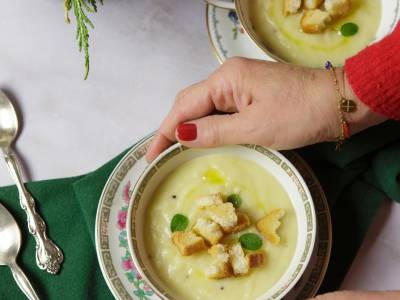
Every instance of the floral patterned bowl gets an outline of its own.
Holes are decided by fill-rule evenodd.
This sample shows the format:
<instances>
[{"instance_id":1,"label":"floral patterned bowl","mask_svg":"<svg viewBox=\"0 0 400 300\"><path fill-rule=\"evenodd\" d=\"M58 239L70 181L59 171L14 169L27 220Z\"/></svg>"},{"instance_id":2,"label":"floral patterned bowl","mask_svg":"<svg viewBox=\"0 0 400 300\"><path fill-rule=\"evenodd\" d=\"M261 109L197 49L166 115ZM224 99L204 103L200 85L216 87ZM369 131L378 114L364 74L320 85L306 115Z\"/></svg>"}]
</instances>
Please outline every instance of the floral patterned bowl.
<instances>
[{"instance_id":1,"label":"floral patterned bowl","mask_svg":"<svg viewBox=\"0 0 400 300\"><path fill-rule=\"evenodd\" d=\"M280 299L289 292L299 279L307 266L311 256L316 236L316 216L312 197L301 175L291 163L280 153L260 146L250 145L242 145L228 146L211 149L190 149L179 144L175 144L165 151L145 169L133 191L128 209L127 224L127 236L130 252L133 256L133 260L141 275L161 299L171 300L176 298L169 290L167 284L159 279L146 252L144 240L144 230L146 222L145 213L152 196L159 184L175 169L181 164L198 157L213 154L219 154L236 155L255 162L265 169L277 179L287 192L296 214L298 232L295 252L287 269L282 277L263 295L258 299Z\"/></svg>"}]
</instances>

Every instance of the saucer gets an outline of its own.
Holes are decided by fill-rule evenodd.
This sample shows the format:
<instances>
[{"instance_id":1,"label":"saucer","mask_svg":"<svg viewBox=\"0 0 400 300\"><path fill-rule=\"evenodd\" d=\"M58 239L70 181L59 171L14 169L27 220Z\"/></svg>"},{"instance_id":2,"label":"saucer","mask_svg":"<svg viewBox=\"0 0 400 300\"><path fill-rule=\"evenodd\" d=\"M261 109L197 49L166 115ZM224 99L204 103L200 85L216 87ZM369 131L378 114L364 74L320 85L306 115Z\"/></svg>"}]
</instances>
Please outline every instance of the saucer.
<instances>
[{"instance_id":1,"label":"saucer","mask_svg":"<svg viewBox=\"0 0 400 300\"><path fill-rule=\"evenodd\" d=\"M105 280L115 299L146 300L161 300L140 275L132 260L128 245L126 224L129 202L134 188L141 174L147 166L144 156L153 136L149 135L141 140L123 157L110 176L104 188L100 198L97 212L95 237L98 260ZM324 277L329 260L332 240L331 221L328 205L322 189L317 179L303 159L293 151L280 152L288 158L301 174L305 181L313 198L317 219L317 234L312 256L305 272L289 294L284 299L307 299L315 295Z\"/></svg>"},{"instance_id":2,"label":"saucer","mask_svg":"<svg viewBox=\"0 0 400 300\"><path fill-rule=\"evenodd\" d=\"M274 59L269 56L254 44L244 31L240 23L236 12L233 10L226 9L206 4L206 21L209 38L215 54L220 63L223 63L228 57L239 56L250 58L274 61Z\"/></svg>"}]
</instances>

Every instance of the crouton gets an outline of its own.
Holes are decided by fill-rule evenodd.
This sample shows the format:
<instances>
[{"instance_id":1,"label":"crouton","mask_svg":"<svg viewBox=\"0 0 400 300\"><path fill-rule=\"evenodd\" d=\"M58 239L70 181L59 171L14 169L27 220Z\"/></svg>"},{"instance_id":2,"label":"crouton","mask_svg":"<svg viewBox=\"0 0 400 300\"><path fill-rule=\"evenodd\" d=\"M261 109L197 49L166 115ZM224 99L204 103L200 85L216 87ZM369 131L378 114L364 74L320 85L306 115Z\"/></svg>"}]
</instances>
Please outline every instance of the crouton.
<instances>
[{"instance_id":1,"label":"crouton","mask_svg":"<svg viewBox=\"0 0 400 300\"><path fill-rule=\"evenodd\" d=\"M308 10L304 11L303 15L300 22L303 32L308 33L320 33L324 31L327 27L327 25L331 20L332 19L329 13L325 11L323 11L319 9L315 9L313 10Z\"/></svg>"},{"instance_id":2,"label":"crouton","mask_svg":"<svg viewBox=\"0 0 400 300\"><path fill-rule=\"evenodd\" d=\"M284 16L288 16L288 15L297 13L299 10L301 6L302 1L300 0L284 0L283 11Z\"/></svg>"},{"instance_id":3,"label":"crouton","mask_svg":"<svg viewBox=\"0 0 400 300\"><path fill-rule=\"evenodd\" d=\"M228 202L220 204L215 205L207 206L206 211L207 213L212 220L217 223L224 229L235 226L237 223L238 218L235 212L235 208L233 207L232 203Z\"/></svg>"},{"instance_id":4,"label":"crouton","mask_svg":"<svg viewBox=\"0 0 400 300\"><path fill-rule=\"evenodd\" d=\"M237 213L237 223L235 226L231 227L224 228L223 230L226 234L238 232L243 230L250 226L250 220L248 216L246 214L242 213Z\"/></svg>"},{"instance_id":5,"label":"crouton","mask_svg":"<svg viewBox=\"0 0 400 300\"><path fill-rule=\"evenodd\" d=\"M228 254L226 246L225 246L221 244L215 244L217 245L212 246L208 251L214 259L213 264L206 269L206 273L207 277L214 279L219 279L228 277L232 275L232 268L229 262L229 254Z\"/></svg>"},{"instance_id":6,"label":"crouton","mask_svg":"<svg viewBox=\"0 0 400 300\"><path fill-rule=\"evenodd\" d=\"M226 245L222 244L217 244L208 249L208 253L220 261L227 262L229 261L229 254L228 254Z\"/></svg>"},{"instance_id":7,"label":"crouton","mask_svg":"<svg viewBox=\"0 0 400 300\"><path fill-rule=\"evenodd\" d=\"M234 275L240 275L247 274L249 271L249 266L248 261L245 256L242 248L240 244L241 243L235 243L229 247L229 258L233 271Z\"/></svg>"},{"instance_id":8,"label":"crouton","mask_svg":"<svg viewBox=\"0 0 400 300\"><path fill-rule=\"evenodd\" d=\"M196 222L196 223L192 230L196 233L204 238L210 245L214 245L218 243L221 238L223 237L223 233L219 225L213 221L202 218L199 218Z\"/></svg>"},{"instance_id":9,"label":"crouton","mask_svg":"<svg viewBox=\"0 0 400 300\"><path fill-rule=\"evenodd\" d=\"M322 4L323 0L304 0L304 6L305 8L310 10L311 9L315 9L317 8Z\"/></svg>"},{"instance_id":10,"label":"crouton","mask_svg":"<svg viewBox=\"0 0 400 300\"><path fill-rule=\"evenodd\" d=\"M252 252L246 255L247 262L250 268L254 268L264 264L265 260L265 254L262 252Z\"/></svg>"},{"instance_id":11,"label":"crouton","mask_svg":"<svg viewBox=\"0 0 400 300\"><path fill-rule=\"evenodd\" d=\"M349 0L325 0L324 5L325 9L333 18L337 18L342 17L348 14L351 8L351 1Z\"/></svg>"},{"instance_id":12,"label":"crouton","mask_svg":"<svg viewBox=\"0 0 400 300\"><path fill-rule=\"evenodd\" d=\"M206 249L206 245L203 238L198 236L192 232L190 231L185 232L181 231L177 231L173 233L171 237L173 242L179 250L182 256L188 256L196 252Z\"/></svg>"},{"instance_id":13,"label":"crouton","mask_svg":"<svg viewBox=\"0 0 400 300\"><path fill-rule=\"evenodd\" d=\"M208 206L221 204L225 201L223 201L223 196L221 193L217 193L215 194L214 194L200 198L196 201L197 206L201 208L205 208Z\"/></svg>"},{"instance_id":14,"label":"crouton","mask_svg":"<svg viewBox=\"0 0 400 300\"><path fill-rule=\"evenodd\" d=\"M276 232L282 223L278 220L282 219L285 214L285 210L280 208L273 210L270 212L256 223L256 226L258 230L262 233L265 238L275 245L279 244L280 240L280 236Z\"/></svg>"}]
</instances>

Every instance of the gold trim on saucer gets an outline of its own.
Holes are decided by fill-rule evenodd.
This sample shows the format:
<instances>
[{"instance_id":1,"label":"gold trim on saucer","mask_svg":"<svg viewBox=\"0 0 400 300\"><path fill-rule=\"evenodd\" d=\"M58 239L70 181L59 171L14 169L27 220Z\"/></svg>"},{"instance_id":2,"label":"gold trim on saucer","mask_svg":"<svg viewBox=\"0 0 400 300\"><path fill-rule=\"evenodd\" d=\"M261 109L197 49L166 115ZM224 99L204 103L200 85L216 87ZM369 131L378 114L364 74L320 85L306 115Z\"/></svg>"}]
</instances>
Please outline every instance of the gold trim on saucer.
<instances>
[{"instance_id":1,"label":"gold trim on saucer","mask_svg":"<svg viewBox=\"0 0 400 300\"><path fill-rule=\"evenodd\" d=\"M314 258L315 261L313 268L310 272L308 280L303 283L299 282L296 284L297 288L302 290L297 294L296 299L307 299L315 296L319 289L325 276L328 267L331 254L332 242L332 230L331 217L328 202L322 187L313 171L302 157L294 151L283 151L282 153L296 168L303 177L312 196L317 218L317 239L314 247L315 257L310 260L310 266Z\"/></svg>"}]
</instances>

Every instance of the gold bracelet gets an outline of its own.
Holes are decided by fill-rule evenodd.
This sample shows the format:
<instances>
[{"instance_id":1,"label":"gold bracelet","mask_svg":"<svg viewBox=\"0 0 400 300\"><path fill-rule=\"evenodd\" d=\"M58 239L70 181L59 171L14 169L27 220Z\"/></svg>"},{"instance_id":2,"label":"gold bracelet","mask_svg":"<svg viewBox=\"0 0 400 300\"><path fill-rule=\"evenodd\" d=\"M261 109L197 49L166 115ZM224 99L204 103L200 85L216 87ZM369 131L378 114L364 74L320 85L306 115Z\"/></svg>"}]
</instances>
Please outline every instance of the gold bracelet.
<instances>
[{"instance_id":1,"label":"gold bracelet","mask_svg":"<svg viewBox=\"0 0 400 300\"><path fill-rule=\"evenodd\" d=\"M343 114L344 112L349 113L356 111L357 107L356 103L353 100L347 99L341 94L339 85L335 71L335 69L331 63L331 62L327 61L325 65L325 69L330 70L333 78L336 93L338 101L337 103L338 111L338 115L341 127L339 136L336 139L336 145L335 150L340 151L345 141L351 137L349 125L345 118Z\"/></svg>"}]
</instances>

